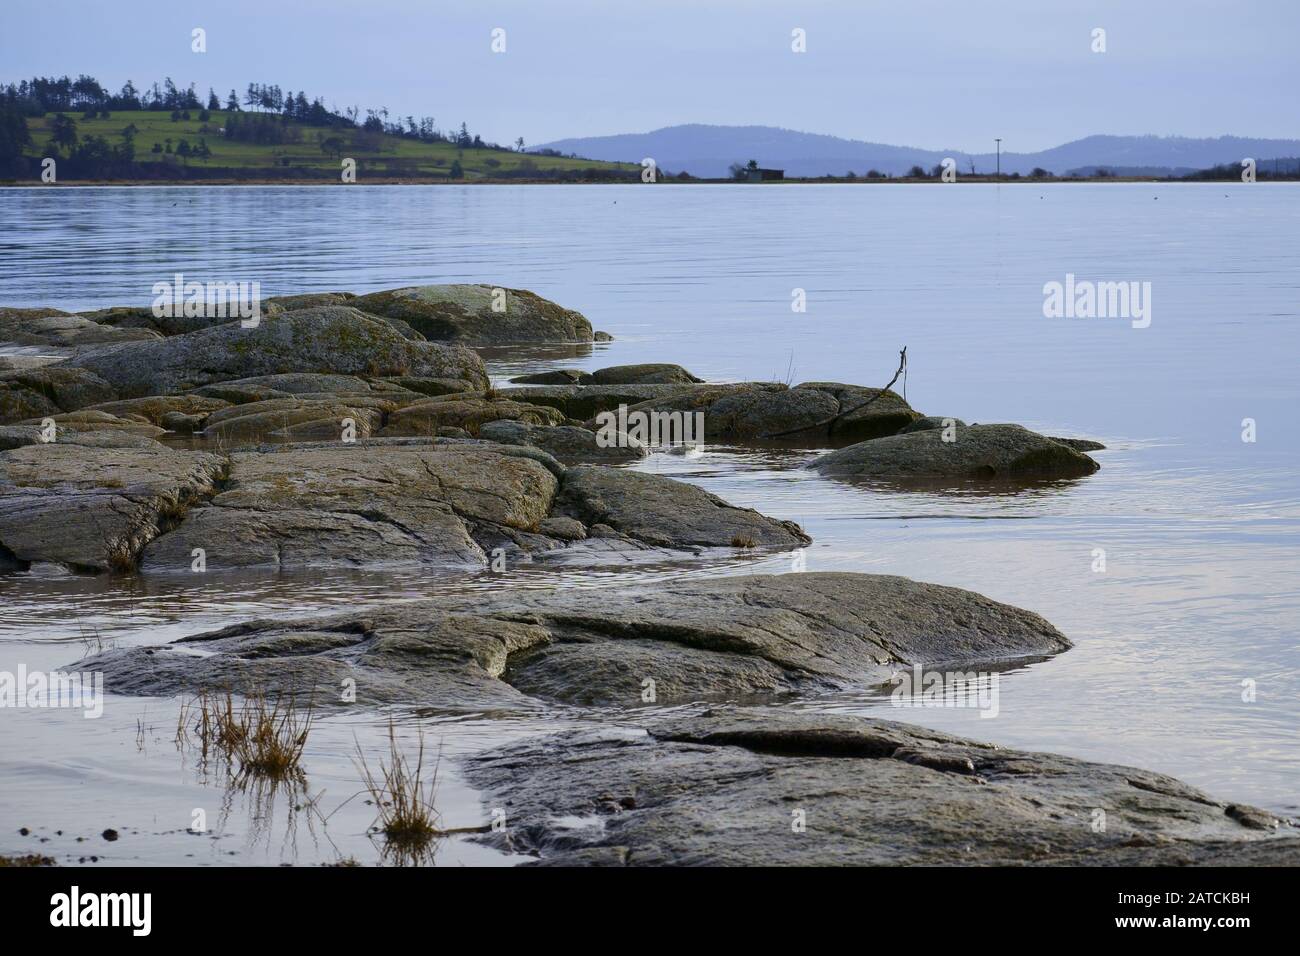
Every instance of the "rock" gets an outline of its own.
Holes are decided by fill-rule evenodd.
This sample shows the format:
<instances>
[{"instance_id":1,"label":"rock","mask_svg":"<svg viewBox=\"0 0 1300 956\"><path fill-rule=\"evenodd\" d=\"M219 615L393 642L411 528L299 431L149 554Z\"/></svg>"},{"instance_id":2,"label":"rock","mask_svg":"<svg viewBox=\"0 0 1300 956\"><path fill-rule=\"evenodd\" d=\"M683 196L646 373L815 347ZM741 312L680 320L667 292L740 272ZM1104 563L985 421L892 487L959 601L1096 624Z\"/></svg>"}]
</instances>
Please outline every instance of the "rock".
<instances>
[{"instance_id":1,"label":"rock","mask_svg":"<svg viewBox=\"0 0 1300 956\"><path fill-rule=\"evenodd\" d=\"M796 386L795 390L812 389L831 394L840 404L839 414L829 427L830 438L837 443L853 442L894 434L921 416L902 397L891 391L837 383L813 382Z\"/></svg>"},{"instance_id":2,"label":"rock","mask_svg":"<svg viewBox=\"0 0 1300 956\"><path fill-rule=\"evenodd\" d=\"M308 400L291 397L226 407L208 416L203 433L209 439L246 442L257 441L282 431L291 434L294 427L309 424L314 426L311 434L341 441L345 419L353 421L358 437L366 437L379 427L383 417L383 411L348 402Z\"/></svg>"},{"instance_id":3,"label":"rock","mask_svg":"<svg viewBox=\"0 0 1300 956\"><path fill-rule=\"evenodd\" d=\"M439 396L473 391L481 384L477 380L434 378L410 376L396 376L382 379L372 383L372 387L382 384L390 388L397 388L422 394L428 396Z\"/></svg>"},{"instance_id":4,"label":"rock","mask_svg":"<svg viewBox=\"0 0 1300 956\"><path fill-rule=\"evenodd\" d=\"M265 316L255 328L243 328L238 321L165 339L84 349L68 361L70 366L88 369L115 387L123 398L184 391L217 382L290 372L361 374L376 376L409 375L472 380L485 386L488 380L481 359L467 349L407 340L387 325L352 308L336 306ZM212 397L235 400L227 395L208 393Z\"/></svg>"},{"instance_id":5,"label":"rock","mask_svg":"<svg viewBox=\"0 0 1300 956\"><path fill-rule=\"evenodd\" d=\"M118 429L81 431L55 429L58 443L90 447L117 448L165 448L148 433L140 433ZM42 443L42 427L35 425L16 425L12 426L0 426L0 450L4 450Z\"/></svg>"},{"instance_id":6,"label":"rock","mask_svg":"<svg viewBox=\"0 0 1300 956\"><path fill-rule=\"evenodd\" d=\"M371 293L351 300L352 305L366 312L406 322L431 341L476 345L547 342L590 342L593 338L591 325L580 313L566 309L527 290L503 289L505 311L494 311L494 287L487 285L428 285Z\"/></svg>"},{"instance_id":7,"label":"rock","mask_svg":"<svg viewBox=\"0 0 1300 956\"><path fill-rule=\"evenodd\" d=\"M40 443L41 427L33 425L9 425L0 427L0 451Z\"/></svg>"},{"instance_id":8,"label":"rock","mask_svg":"<svg viewBox=\"0 0 1300 956\"><path fill-rule=\"evenodd\" d=\"M543 865L687 865L1038 865L1300 864L1300 840L1293 830L1267 834L1244 826L1225 811L1225 805L1174 779L1150 772L1051 755L999 748L891 721L792 712L785 709L714 708L700 716L656 720L645 733L632 730L572 731L552 737L534 737L469 757L463 768L470 785L485 791L486 806L510 806L511 827L479 839L503 849L537 855ZM1098 833L1091 826L1093 807L1106 810L1106 828ZM806 828L796 832L794 811L800 811ZM592 820L591 826L572 827L573 819Z\"/></svg>"},{"instance_id":9,"label":"rock","mask_svg":"<svg viewBox=\"0 0 1300 956\"><path fill-rule=\"evenodd\" d=\"M1097 463L1081 452L1017 425L995 424L957 428L954 442L944 442L942 430L929 430L869 440L823 455L808 465L827 476L889 479L947 479L980 480L998 479L1021 480L1082 477L1098 470Z\"/></svg>"},{"instance_id":10,"label":"rock","mask_svg":"<svg viewBox=\"0 0 1300 956\"><path fill-rule=\"evenodd\" d=\"M369 383L357 375L322 373L285 373L254 376L220 382L192 390L194 395L219 398L238 404L242 402L221 393L237 389L239 395L263 395L268 398L315 393L363 393L371 390Z\"/></svg>"},{"instance_id":11,"label":"rock","mask_svg":"<svg viewBox=\"0 0 1300 956\"><path fill-rule=\"evenodd\" d=\"M542 520L539 524L539 532L548 536L567 541L581 540L587 538L587 529L582 523L571 518L563 517L551 517Z\"/></svg>"},{"instance_id":12,"label":"rock","mask_svg":"<svg viewBox=\"0 0 1300 956\"><path fill-rule=\"evenodd\" d=\"M351 292L340 291L336 292L321 292L271 297L264 302L275 305L284 311L294 311L302 309L341 305L349 305L357 296Z\"/></svg>"},{"instance_id":13,"label":"rock","mask_svg":"<svg viewBox=\"0 0 1300 956\"><path fill-rule=\"evenodd\" d=\"M510 379L510 383L519 384L554 385L590 384L592 380L591 374L580 369L560 369L551 371L536 373L520 376Z\"/></svg>"},{"instance_id":14,"label":"rock","mask_svg":"<svg viewBox=\"0 0 1300 956\"><path fill-rule=\"evenodd\" d=\"M111 652L83 662L84 669L105 670L108 691L162 696L243 672L241 683L263 675L267 692L309 686L321 659L355 661L398 638L428 648L420 664L429 685L375 691L402 679L406 666L372 662L357 687L384 700L454 709L480 707L484 696L517 703L525 700L619 706L640 705L646 676L655 680L657 701L667 703L802 688L858 688L885 683L895 667L926 660L989 662L1034 659L1065 650L1069 642L1041 618L968 592L886 576L830 573L711 578L675 582L671 589L625 588L522 590L493 589L303 621L263 621L183 640L172 645ZM510 633L523 624L527 636L484 656L491 664L472 666L448 646L466 628L476 634Z\"/></svg>"},{"instance_id":15,"label":"rock","mask_svg":"<svg viewBox=\"0 0 1300 956\"><path fill-rule=\"evenodd\" d=\"M71 433L90 432L119 431L150 438L155 438L165 433L166 429L150 424L142 418L124 418L101 411L85 409L76 412L64 413L47 417L56 425L56 440L61 440ZM39 427L45 419L28 421L21 424Z\"/></svg>"},{"instance_id":16,"label":"rock","mask_svg":"<svg viewBox=\"0 0 1300 956\"><path fill-rule=\"evenodd\" d=\"M733 442L777 441L784 442L845 442L880 434L891 434L920 416L892 391L863 408L858 407L880 391L835 383L807 383L791 388L778 383L740 383L736 384L679 386L681 390L628 406L628 413L702 413L705 437L712 441Z\"/></svg>"},{"instance_id":17,"label":"rock","mask_svg":"<svg viewBox=\"0 0 1300 956\"><path fill-rule=\"evenodd\" d=\"M0 554L12 555L20 563L52 562L83 571L131 570L143 546L182 515L197 499L212 492L227 464L220 456L173 451L154 442L142 447L103 447L80 438L45 444L35 444L0 452Z\"/></svg>"},{"instance_id":18,"label":"rock","mask_svg":"<svg viewBox=\"0 0 1300 956\"><path fill-rule=\"evenodd\" d=\"M598 330L593 333L593 341L598 342L608 342L614 340L614 336L607 332Z\"/></svg>"},{"instance_id":19,"label":"rock","mask_svg":"<svg viewBox=\"0 0 1300 956\"><path fill-rule=\"evenodd\" d=\"M648 450L644 445L625 435L609 447L603 447L598 443L596 433L582 427L532 425L516 420L498 420L482 424L478 434L484 439L504 444L533 446L544 450L565 464L600 462L610 463L632 461L647 456Z\"/></svg>"},{"instance_id":20,"label":"rock","mask_svg":"<svg viewBox=\"0 0 1300 956\"><path fill-rule=\"evenodd\" d=\"M193 547L205 548L209 570L268 565L283 568L318 566L377 566L418 563L479 568L489 561L475 536L488 540L535 528L547 514L559 481L542 463L485 444L390 444L359 441L346 445L336 441L325 444L287 445L231 454L228 485L204 507L192 510L178 528L154 541L144 552L141 569L146 572L187 570Z\"/></svg>"},{"instance_id":21,"label":"rock","mask_svg":"<svg viewBox=\"0 0 1300 956\"><path fill-rule=\"evenodd\" d=\"M0 424L8 424L29 419L45 417L116 399L118 394L105 380L87 370L55 365L0 373Z\"/></svg>"},{"instance_id":22,"label":"rock","mask_svg":"<svg viewBox=\"0 0 1300 956\"><path fill-rule=\"evenodd\" d=\"M653 399L665 399L702 387L690 385L670 385L659 384L615 386L577 385L528 386L499 389L498 393L503 397L518 401L558 408L570 419L589 420L603 411L615 411L621 405L633 407Z\"/></svg>"},{"instance_id":23,"label":"rock","mask_svg":"<svg viewBox=\"0 0 1300 956\"><path fill-rule=\"evenodd\" d=\"M522 403L503 399L485 399L481 393L468 393L461 396L447 396L431 398L408 405L392 413L382 431L383 436L426 436L434 434L440 427L454 427L463 429L471 435L476 435L485 423L506 419L530 424L555 425L565 421L562 413L552 407Z\"/></svg>"},{"instance_id":24,"label":"rock","mask_svg":"<svg viewBox=\"0 0 1300 956\"><path fill-rule=\"evenodd\" d=\"M966 427L966 423L960 419L940 416L925 416L914 421L900 429L898 434L909 434L913 432L940 429L953 425L960 427Z\"/></svg>"},{"instance_id":25,"label":"rock","mask_svg":"<svg viewBox=\"0 0 1300 956\"><path fill-rule=\"evenodd\" d=\"M572 517L586 525L603 524L637 540L662 547L726 547L743 539L746 547L796 548L812 540L793 522L773 520L753 510L734 507L697 486L656 475L582 464L568 469L554 509L556 514Z\"/></svg>"},{"instance_id":26,"label":"rock","mask_svg":"<svg viewBox=\"0 0 1300 956\"><path fill-rule=\"evenodd\" d=\"M651 363L608 367L597 370L591 374L590 379L594 384L605 385L650 384L694 384L703 382L680 365L661 363Z\"/></svg>"},{"instance_id":27,"label":"rock","mask_svg":"<svg viewBox=\"0 0 1300 956\"><path fill-rule=\"evenodd\" d=\"M1081 452L1086 452L1103 450L1107 447L1102 443L1094 440L1078 438L1056 437L1052 436L1051 440L1064 444Z\"/></svg>"},{"instance_id":28,"label":"rock","mask_svg":"<svg viewBox=\"0 0 1300 956\"><path fill-rule=\"evenodd\" d=\"M25 309L0 307L0 342L8 342L16 344L68 348L106 343L125 342L157 339L158 333L145 329L119 329L98 323L82 316L73 315L54 309L41 308Z\"/></svg>"},{"instance_id":29,"label":"rock","mask_svg":"<svg viewBox=\"0 0 1300 956\"><path fill-rule=\"evenodd\" d=\"M85 410L102 412L117 416L132 416L144 419L156 425L167 427L166 420L169 415L179 415L188 421L204 421L213 412L229 407L230 403L224 400L188 394L169 396L154 396L110 402L105 402L89 406Z\"/></svg>"},{"instance_id":30,"label":"rock","mask_svg":"<svg viewBox=\"0 0 1300 956\"><path fill-rule=\"evenodd\" d=\"M171 316L155 316L151 306L138 307L114 307L79 313L82 318L90 320L103 326L121 330L143 330L146 334L135 335L137 339L152 339L160 336L166 337L198 331L231 321L230 318L219 317L175 315Z\"/></svg>"}]
</instances>

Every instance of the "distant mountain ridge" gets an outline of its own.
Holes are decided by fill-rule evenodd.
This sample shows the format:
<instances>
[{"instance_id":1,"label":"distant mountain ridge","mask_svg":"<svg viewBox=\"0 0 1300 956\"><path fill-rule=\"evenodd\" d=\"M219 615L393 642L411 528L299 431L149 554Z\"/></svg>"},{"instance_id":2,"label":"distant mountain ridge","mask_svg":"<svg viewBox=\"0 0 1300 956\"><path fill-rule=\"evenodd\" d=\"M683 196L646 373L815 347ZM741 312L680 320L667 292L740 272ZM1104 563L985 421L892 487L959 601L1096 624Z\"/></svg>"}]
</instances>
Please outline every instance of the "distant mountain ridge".
<instances>
[{"instance_id":1,"label":"distant mountain ridge","mask_svg":"<svg viewBox=\"0 0 1300 956\"><path fill-rule=\"evenodd\" d=\"M973 153L955 149L931 149L868 142L766 126L725 126L685 124L637 134L565 139L532 147L531 151L548 149L598 160L638 162L650 156L661 169L674 173L684 171L703 178L726 177L730 164L755 159L760 166L784 169L787 176L811 177L855 173L860 176L872 169L893 175L904 175L914 164L929 169L947 157L955 158L961 172L993 173L996 161L995 152ZM1087 167L1163 169L1176 173L1254 158L1260 160L1300 153L1300 140L1224 136L1216 138L1093 135L1034 153L1002 152L1001 171L1027 174L1037 166L1059 175Z\"/></svg>"}]
</instances>

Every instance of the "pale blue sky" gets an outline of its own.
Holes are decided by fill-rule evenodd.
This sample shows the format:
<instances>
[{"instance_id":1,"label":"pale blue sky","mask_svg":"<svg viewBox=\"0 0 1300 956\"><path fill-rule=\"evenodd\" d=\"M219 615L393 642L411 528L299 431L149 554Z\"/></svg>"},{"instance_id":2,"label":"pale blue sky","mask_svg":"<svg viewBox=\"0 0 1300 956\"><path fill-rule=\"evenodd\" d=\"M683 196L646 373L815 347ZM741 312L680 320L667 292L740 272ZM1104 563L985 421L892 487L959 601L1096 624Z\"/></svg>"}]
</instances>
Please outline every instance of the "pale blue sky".
<instances>
[{"instance_id":1,"label":"pale blue sky","mask_svg":"<svg viewBox=\"0 0 1300 956\"><path fill-rule=\"evenodd\" d=\"M328 105L386 106L394 113L432 114L445 129L464 121L487 138L501 142L634 132L685 122L773 125L895 144L983 151L998 134L1009 151L1037 150L1094 133L1299 137L1300 3L1295 0L987 0L976 4L902 0L785 0L463 0L129 0L6 0L0 10L0 78L7 82L37 74L90 73L116 90L128 77L141 86L164 77L224 92L253 80L324 96ZM790 31L797 26L807 30L808 53L790 52ZM506 29L507 53L492 54L489 35L495 26ZM190 52L190 30L207 29L208 53ZM1093 28L1107 29L1107 53L1090 51Z\"/></svg>"}]
</instances>

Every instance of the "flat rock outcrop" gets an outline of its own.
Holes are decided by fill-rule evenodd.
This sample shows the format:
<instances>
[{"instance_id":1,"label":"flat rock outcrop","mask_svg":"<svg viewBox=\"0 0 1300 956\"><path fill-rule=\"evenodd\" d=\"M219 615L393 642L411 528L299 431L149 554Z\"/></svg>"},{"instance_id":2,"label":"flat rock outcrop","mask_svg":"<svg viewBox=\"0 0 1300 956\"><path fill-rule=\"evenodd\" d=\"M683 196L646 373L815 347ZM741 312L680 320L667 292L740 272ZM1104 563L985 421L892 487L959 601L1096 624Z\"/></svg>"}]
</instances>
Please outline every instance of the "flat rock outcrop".
<instances>
[{"instance_id":1,"label":"flat rock outcrop","mask_svg":"<svg viewBox=\"0 0 1300 956\"><path fill-rule=\"evenodd\" d=\"M213 491L226 469L226 459L214 455L173 451L147 439L142 443L89 441L61 441L31 444L0 452L0 553L21 567L34 562L53 562L81 571L131 570L145 545L177 521L194 502Z\"/></svg>"},{"instance_id":2,"label":"flat rock outcrop","mask_svg":"<svg viewBox=\"0 0 1300 956\"><path fill-rule=\"evenodd\" d=\"M159 647L115 650L84 661L82 667L104 671L110 692L155 695L204 686L288 690L355 677L361 700L414 703L451 710L472 709L485 703L541 706L545 703L628 706L641 704L645 678L654 679L658 703L768 694L798 688L862 687L884 683L895 668L923 661L948 660L1000 665L1048 656L1069 647L1067 640L1042 618L966 591L886 576L830 573L718 578L676 582L670 590L608 588L555 591L487 591L308 620L252 622ZM411 658L384 659L394 649Z\"/></svg>"},{"instance_id":3,"label":"flat rock outcrop","mask_svg":"<svg viewBox=\"0 0 1300 956\"><path fill-rule=\"evenodd\" d=\"M452 284L419 286L369 293L350 300L350 304L363 311L405 322L430 341L475 345L552 342L591 342L593 337L591 324L584 316L526 290L502 289L498 296L491 285ZM499 302L505 309L496 312L493 305Z\"/></svg>"},{"instance_id":4,"label":"flat rock outcrop","mask_svg":"<svg viewBox=\"0 0 1300 956\"><path fill-rule=\"evenodd\" d=\"M466 349L406 339L389 325L347 306L331 306L263 316L256 328L244 328L238 321L163 339L82 349L67 364L91 371L114 387L122 398L169 394L231 379L291 372L304 373L364 374L373 376L408 375L462 379L484 388L488 382L481 358Z\"/></svg>"},{"instance_id":5,"label":"flat rock outcrop","mask_svg":"<svg viewBox=\"0 0 1300 956\"><path fill-rule=\"evenodd\" d=\"M849 478L898 479L1024 480L1084 477L1096 471L1100 466L1085 454L1068 445L1013 424L957 426L950 441L945 441L945 429L931 429L864 441L819 457L808 466L827 476Z\"/></svg>"},{"instance_id":6,"label":"flat rock outcrop","mask_svg":"<svg viewBox=\"0 0 1300 956\"><path fill-rule=\"evenodd\" d=\"M1298 829L1264 810L1215 800L1173 778L1151 772L1048 754L1005 749L891 721L765 709L715 707L698 716L652 721L646 730L612 728L531 739L469 758L463 765L469 782L484 791L485 805L509 807L506 831L481 838L501 848L536 855L542 865L1118 865L1300 865ZM1092 826L1096 809L1105 812L1106 827L1099 832Z\"/></svg>"}]
</instances>

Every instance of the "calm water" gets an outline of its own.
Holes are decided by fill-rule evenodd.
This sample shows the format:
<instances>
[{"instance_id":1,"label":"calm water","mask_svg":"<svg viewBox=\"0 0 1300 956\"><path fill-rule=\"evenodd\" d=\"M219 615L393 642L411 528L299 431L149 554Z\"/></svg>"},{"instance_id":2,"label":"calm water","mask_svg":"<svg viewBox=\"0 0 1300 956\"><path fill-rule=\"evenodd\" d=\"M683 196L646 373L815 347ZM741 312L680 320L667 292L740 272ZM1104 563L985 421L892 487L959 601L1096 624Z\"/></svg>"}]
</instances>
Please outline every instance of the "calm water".
<instances>
[{"instance_id":1,"label":"calm water","mask_svg":"<svg viewBox=\"0 0 1300 956\"><path fill-rule=\"evenodd\" d=\"M709 380L831 380L882 385L908 346L907 398L921 410L980 422L1017 421L1044 432L1101 438L1101 471L1086 480L1013 494L911 493L838 484L799 469L816 450L774 453L716 447L697 459L655 455L640 467L698 483L734 502L800 522L813 536L807 569L894 573L971 589L1044 614L1077 644L1058 659L1003 675L997 719L962 710L896 710L876 692L788 704L905 719L1005 744L1146 767L1174 774L1218 796L1300 813L1300 473L1298 189L1295 185L1106 185L1035 186L539 187L128 188L0 191L0 305L82 308L149 302L151 285L178 271L196 279L260 279L264 295L334 289L364 291L419 282L479 281L531 289L584 312L614 343L490 356L496 377L551 367L676 360ZM364 833L372 813L358 798L350 753L381 738L387 715L327 719L313 734L306 763L319 814L293 810L299 799L224 792L172 747L177 701L113 698L97 722L71 712L0 711L0 852L94 853L124 862L269 862L379 856ZM207 576L202 583L90 579L46 572L0 577L0 669L56 667L81 657L89 641L156 643L246 618L420 597L466 587L591 587L692 575L791 570L789 554L586 571L544 562L469 582L421 573ZM1044 319L1042 285L1066 277L1152 283L1153 322L1142 330L1121 319ZM404 737L441 741L446 758L586 718L579 711L548 721L399 716ZM485 812L445 758L442 794L449 826L485 822ZM470 843L449 841L439 862L511 863ZM187 836L192 808L205 808L215 834ZM94 836L110 825L127 835L111 845ZM1242 442L1242 419L1255 419L1258 441ZM807 312L791 311L793 289L806 289ZM1106 572L1093 572L1095 548L1106 550ZM1242 681L1255 681L1256 701L1242 701Z\"/></svg>"}]
</instances>

